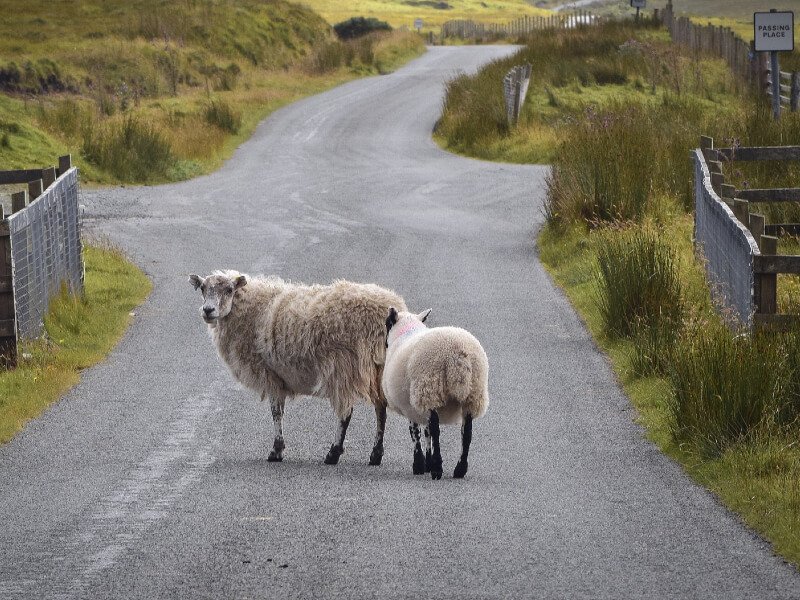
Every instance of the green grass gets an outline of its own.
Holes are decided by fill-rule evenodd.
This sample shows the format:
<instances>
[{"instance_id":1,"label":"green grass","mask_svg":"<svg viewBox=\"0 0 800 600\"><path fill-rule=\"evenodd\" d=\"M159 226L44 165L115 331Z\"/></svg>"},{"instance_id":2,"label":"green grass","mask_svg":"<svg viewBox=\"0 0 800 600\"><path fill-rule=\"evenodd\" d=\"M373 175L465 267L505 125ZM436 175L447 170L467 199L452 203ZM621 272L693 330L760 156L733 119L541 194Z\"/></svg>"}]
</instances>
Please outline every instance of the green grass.
<instances>
[{"instance_id":1,"label":"green grass","mask_svg":"<svg viewBox=\"0 0 800 600\"><path fill-rule=\"evenodd\" d=\"M80 371L104 359L123 334L131 318L129 313L149 295L151 283L140 270L126 260L119 251L105 247L86 246L84 250L86 267L85 296L80 298L63 293L51 302L50 310L45 322L47 334L46 341L24 343L21 348L19 366L12 370L0 371L0 443L8 442L30 419L35 418L80 380Z\"/></svg>"},{"instance_id":2,"label":"green grass","mask_svg":"<svg viewBox=\"0 0 800 600\"><path fill-rule=\"evenodd\" d=\"M0 162L7 168L25 168L52 163L52 157L71 152L87 183L154 183L184 179L214 170L252 133L258 122L278 107L359 76L389 72L425 50L420 36L406 32L396 32L356 42L370 52L361 52L336 40L328 23L309 9L280 0L265 2L258 0L133 0L82 0L68 3L31 0L21 12L11 0L0 0L0 9L6 17L0 23ZM334 66L320 65L317 59L326 48Z\"/></svg>"},{"instance_id":3,"label":"green grass","mask_svg":"<svg viewBox=\"0 0 800 600\"><path fill-rule=\"evenodd\" d=\"M538 240L542 262L555 281L563 288L597 343L608 355L619 382L637 410L638 420L647 430L647 437L669 456L681 463L691 477L717 494L726 505L741 515L746 523L769 539L777 552L796 564L800 564L800 448L796 442L796 429L755 428L745 437L735 435L713 453L708 453L708 447L675 436L674 389L669 376L641 376L636 366L639 341L634 337L620 337L608 333L597 299L598 285L596 254L602 236L590 233L581 225L564 228L551 225L544 228ZM681 266L681 276L690 305L688 320L699 328L718 327L701 268L694 262L690 240L692 224L688 215L661 226L664 239L677 251ZM751 371L741 369L742 364L735 361L730 368L744 376ZM748 364L751 370L764 366L762 359ZM705 376L695 387L701 389L711 381ZM764 368L753 376L763 381ZM712 363L703 360L704 368L711 368ZM735 412L732 423L740 423Z\"/></svg>"}]
</instances>

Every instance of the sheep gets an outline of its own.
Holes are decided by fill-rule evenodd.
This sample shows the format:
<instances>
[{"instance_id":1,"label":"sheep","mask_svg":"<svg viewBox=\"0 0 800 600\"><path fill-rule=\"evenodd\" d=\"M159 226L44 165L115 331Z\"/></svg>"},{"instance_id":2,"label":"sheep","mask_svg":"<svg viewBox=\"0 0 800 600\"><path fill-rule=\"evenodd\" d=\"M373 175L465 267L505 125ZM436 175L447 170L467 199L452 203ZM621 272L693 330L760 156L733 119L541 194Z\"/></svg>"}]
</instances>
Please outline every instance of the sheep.
<instances>
[{"instance_id":1,"label":"sheep","mask_svg":"<svg viewBox=\"0 0 800 600\"><path fill-rule=\"evenodd\" d=\"M374 285L338 280L329 285L307 285L291 283L276 277L253 277L229 270L214 272L206 278L191 274L189 282L204 295L201 315L219 354L237 381L260 394L262 400L269 397L274 428L274 443L268 457L269 462L282 462L285 445L282 425L286 398L302 395L328 398L338 420L335 440L323 462L336 465L344 451L345 436L355 403L359 398L371 401L376 411L377 431L369 465L380 465L384 452L383 441L386 418L386 403L379 386L385 357L385 314L391 305L405 306L403 299L393 291Z\"/></svg>"},{"instance_id":2,"label":"sheep","mask_svg":"<svg viewBox=\"0 0 800 600\"><path fill-rule=\"evenodd\" d=\"M428 328L424 323L431 311L427 310L417 315L390 307L386 321L386 357L381 386L389 408L409 419L413 450L413 474L421 474L429 470L434 481L442 478L442 460L439 444L439 423L462 423L462 454L453 474L453 478L463 478L468 470L468 457L472 436L472 421L486 413L488 405L488 359L479 341L466 330L454 327ZM425 432L427 451L423 457L420 441L419 424L427 425Z\"/></svg>"}]
</instances>

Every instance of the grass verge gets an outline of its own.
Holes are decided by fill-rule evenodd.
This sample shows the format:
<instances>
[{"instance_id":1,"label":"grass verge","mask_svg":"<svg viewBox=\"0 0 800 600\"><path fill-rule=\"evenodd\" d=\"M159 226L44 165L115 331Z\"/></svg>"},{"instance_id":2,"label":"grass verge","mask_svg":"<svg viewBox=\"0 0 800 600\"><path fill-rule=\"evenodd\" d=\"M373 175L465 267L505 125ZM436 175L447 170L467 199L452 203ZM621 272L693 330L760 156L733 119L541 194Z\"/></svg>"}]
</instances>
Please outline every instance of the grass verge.
<instances>
[{"instance_id":1,"label":"grass verge","mask_svg":"<svg viewBox=\"0 0 800 600\"><path fill-rule=\"evenodd\" d=\"M35 418L80 380L80 371L102 361L119 340L130 322L130 311L146 299L152 284L139 269L125 259L119 251L108 247L86 246L83 253L86 265L85 294L83 298L74 297L64 292L52 302L45 323L47 333L46 340L24 343L21 348L22 359L16 369L0 372L0 443L8 442L30 419Z\"/></svg>"},{"instance_id":2,"label":"grass verge","mask_svg":"<svg viewBox=\"0 0 800 600\"><path fill-rule=\"evenodd\" d=\"M647 436L667 455L681 464L693 479L716 494L751 527L770 541L777 552L795 564L800 564L800 448L796 436L776 430L762 430L732 443L716 454L704 455L692 444L677 439L673 433L675 425L671 406L673 389L668 375L639 376L636 364L639 342L634 338L619 337L608 332L597 298L599 292L597 254L602 234L587 234L585 227L579 226L567 229L549 225L541 232L538 241L542 262L553 278L564 290L598 345L609 356L614 373L638 412L638 421L647 429ZM695 319L714 318L702 270L694 261L690 241L692 222L688 215L662 227L662 234L677 251L682 280L696 312Z\"/></svg>"}]
</instances>

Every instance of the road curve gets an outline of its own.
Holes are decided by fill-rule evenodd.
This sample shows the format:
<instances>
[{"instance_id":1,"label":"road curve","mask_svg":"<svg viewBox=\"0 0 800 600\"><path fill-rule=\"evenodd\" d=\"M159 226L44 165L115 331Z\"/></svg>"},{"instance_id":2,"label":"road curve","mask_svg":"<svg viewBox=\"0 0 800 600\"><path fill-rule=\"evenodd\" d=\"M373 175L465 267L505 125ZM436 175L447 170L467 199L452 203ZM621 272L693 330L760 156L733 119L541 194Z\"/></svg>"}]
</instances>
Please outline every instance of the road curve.
<instances>
[{"instance_id":1,"label":"road curve","mask_svg":"<svg viewBox=\"0 0 800 600\"><path fill-rule=\"evenodd\" d=\"M496 164L462 158L441 151L430 139L446 78L512 51L511 47L438 47L392 75L359 80L289 106L273 114L217 173L180 184L85 193L87 229L119 243L153 277L154 290L121 343L104 363L85 372L80 386L0 450L0 598L412 598L798 598L799 574L646 440L606 361L536 259L535 236L542 221L545 167ZM346 453L336 468L321 464L335 427L328 403L304 398L287 407L285 462L266 463L271 437L270 410L234 384L217 357L198 314L200 296L188 286L186 275L224 267L318 283L341 277L393 286L417 310L433 306L432 323L464 326L481 338L489 356L491 407L476 425L467 479L450 479L458 450L458 431L443 431L444 481L412 476L407 424L390 414L383 466L367 467L373 432L373 410L359 406L350 428Z\"/></svg>"}]
</instances>

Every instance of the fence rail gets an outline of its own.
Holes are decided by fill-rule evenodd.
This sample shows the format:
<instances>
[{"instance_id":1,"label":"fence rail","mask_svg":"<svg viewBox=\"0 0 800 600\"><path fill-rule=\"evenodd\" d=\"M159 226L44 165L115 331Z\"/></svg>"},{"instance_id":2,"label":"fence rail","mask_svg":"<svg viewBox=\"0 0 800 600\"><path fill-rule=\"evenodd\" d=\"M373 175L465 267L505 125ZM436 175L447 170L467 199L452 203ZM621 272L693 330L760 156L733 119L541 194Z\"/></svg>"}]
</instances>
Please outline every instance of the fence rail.
<instances>
[{"instance_id":1,"label":"fence rail","mask_svg":"<svg viewBox=\"0 0 800 600\"><path fill-rule=\"evenodd\" d=\"M695 240L706 261L706 270L715 299L726 312L735 316L735 321L750 328L783 328L800 323L800 316L777 313L777 275L782 274L800 274L800 256L778 255L778 236L800 234L800 223L767 224L764 215L750 211L752 203L800 201L800 188L786 188L738 190L733 186L725 183L722 167L723 162L770 160L797 160L800 156L800 146L770 147L714 148L713 139L703 136L699 149L692 152L695 165Z\"/></svg>"},{"instance_id":2,"label":"fence rail","mask_svg":"<svg viewBox=\"0 0 800 600\"><path fill-rule=\"evenodd\" d=\"M0 354L7 365L15 365L17 341L21 338L34 338L42 335L44 319L50 299L65 285L74 293L82 293L84 276L78 198L78 171L72 167L70 156L59 158L59 167L50 167L43 169L0 172L0 183L5 184L25 185L28 189L12 194L11 215L5 215L0 207Z\"/></svg>"}]
</instances>

